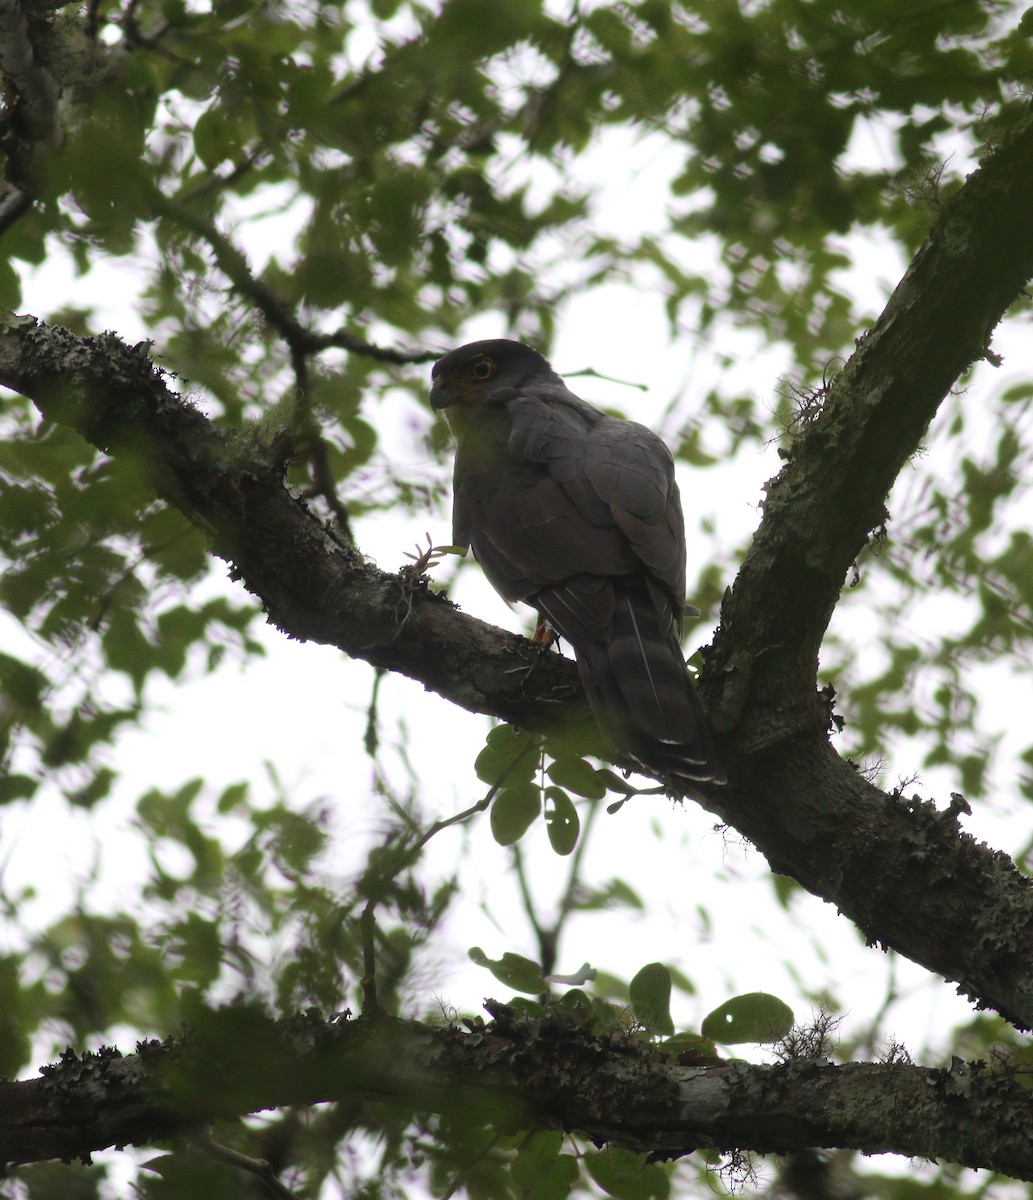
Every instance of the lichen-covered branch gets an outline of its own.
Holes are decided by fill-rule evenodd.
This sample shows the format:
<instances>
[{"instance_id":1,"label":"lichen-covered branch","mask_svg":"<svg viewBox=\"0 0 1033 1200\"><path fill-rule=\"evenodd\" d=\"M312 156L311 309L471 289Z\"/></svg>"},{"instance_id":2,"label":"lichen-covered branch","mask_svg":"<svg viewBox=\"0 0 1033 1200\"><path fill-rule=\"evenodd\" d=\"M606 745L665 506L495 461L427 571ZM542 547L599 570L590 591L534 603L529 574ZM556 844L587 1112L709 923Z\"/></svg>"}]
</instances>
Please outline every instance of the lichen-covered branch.
<instances>
[{"instance_id":1,"label":"lichen-covered branch","mask_svg":"<svg viewBox=\"0 0 1033 1200\"><path fill-rule=\"evenodd\" d=\"M215 552L231 563L234 575L262 600L271 620L289 636L331 644L382 669L401 672L462 707L492 714L532 730L552 732L564 724L592 729L571 662L466 616L413 578L385 573L372 566L287 491L281 475L285 447L224 433L174 393L140 347L128 348L112 335L83 339L16 317L0 335L0 383L29 395L48 418L69 424L99 448L134 460L158 493L208 532ZM994 1008L1021 1027L1033 1025L1033 885L1006 858L962 833L955 814L881 792L833 753L823 727L782 738L764 749L738 750L731 739L724 757L733 782L726 788L700 789L699 800L753 840L776 869L838 905L872 939L957 982L979 1005Z\"/></svg>"},{"instance_id":2,"label":"lichen-covered branch","mask_svg":"<svg viewBox=\"0 0 1033 1200\"><path fill-rule=\"evenodd\" d=\"M886 497L902 467L911 459L945 396L967 369L987 355L992 331L1033 278L1033 117L1019 121L1008 138L945 204L929 235L875 325L859 341L855 353L831 383L819 411L802 424L786 465L767 487L762 521L722 612L722 626L713 646L711 684L718 726L732 729L743 748L761 748L807 725L824 733L826 713L814 699L819 648L846 577L870 533L884 521ZM781 710L788 719L772 719Z\"/></svg>"},{"instance_id":3,"label":"lichen-covered branch","mask_svg":"<svg viewBox=\"0 0 1033 1200\"><path fill-rule=\"evenodd\" d=\"M534 731L553 727L554 720L578 721L588 713L571 663L557 655L543 655L527 642L461 614L444 598L430 591L423 578L388 574L369 563L289 492L282 479L288 448L275 438L266 443L221 431L171 389L142 346L128 347L113 335L80 339L63 329L45 327L31 318L11 317L0 335L0 383L31 398L48 419L69 425L99 449L131 459L161 497L181 510L210 536L213 550L231 565L234 576L264 603L270 620L289 637L332 645L377 667L406 674L469 711L490 712Z\"/></svg>"},{"instance_id":4,"label":"lichen-covered branch","mask_svg":"<svg viewBox=\"0 0 1033 1200\"><path fill-rule=\"evenodd\" d=\"M325 1021L314 1013L277 1023L246 1009L216 1012L186 1038L142 1044L136 1054L123 1057L113 1050L77 1057L70 1052L36 1079L0 1085L0 1161L23 1163L53 1158L74 1159L113 1145L161 1142L212 1122L271 1107L368 1097L414 1112L447 1113L469 1124L501 1124L510 1129L558 1128L663 1158L679 1157L703 1146L780 1153L803 1147L841 1147L949 1160L1026 1179L1033 1178L1033 1143L1028 1130L1028 1088L1009 1072L954 1060L948 1069L926 1069L903 1063L834 1065L824 1060L798 1060L762 1067L736 1062L703 1067L674 1065L639 1034L590 1032L566 1009L548 1009L542 1017L522 1017L492 1001L493 1023L466 1030L433 1027L386 1018Z\"/></svg>"}]
</instances>

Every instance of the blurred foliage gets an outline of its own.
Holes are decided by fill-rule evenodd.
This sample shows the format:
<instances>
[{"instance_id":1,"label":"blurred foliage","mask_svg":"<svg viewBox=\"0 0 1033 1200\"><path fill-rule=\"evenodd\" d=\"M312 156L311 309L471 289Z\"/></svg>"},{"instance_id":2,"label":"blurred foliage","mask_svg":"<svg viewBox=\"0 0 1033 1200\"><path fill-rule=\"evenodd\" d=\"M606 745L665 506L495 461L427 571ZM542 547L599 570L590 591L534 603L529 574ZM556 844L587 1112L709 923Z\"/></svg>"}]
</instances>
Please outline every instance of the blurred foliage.
<instances>
[{"instance_id":1,"label":"blurred foliage","mask_svg":"<svg viewBox=\"0 0 1033 1200\"><path fill-rule=\"evenodd\" d=\"M31 7L35 54L61 85L60 136L33 167L33 205L0 239L0 303L17 309L25 273L55 257L117 285L166 369L213 419L258 436L288 428L297 448L290 481L327 520L424 509L445 491L447 439L425 410L422 361L457 340L473 313L547 349L567 300L619 280L663 297L674 338L715 341L740 326L784 350L803 395L848 354L874 303L859 301L851 272L871 243L902 269L945 197L1025 108L1033 71L1029 17L1007 0L765 0L624 0L620 3L443 0L113 0L84 9ZM434 995L435 941L459 889L453 873L429 885L420 872L421 851L442 825L426 824L417 794L398 795L375 768L371 802L384 817L362 866L349 874L332 864L329 803L288 795L275 774L214 793L199 779L150 788L128 818L147 860L145 883L114 911L98 908L85 887L72 911L35 923L26 916L44 886L2 896L5 953L0 960L0 1073L25 1072L72 1040L86 1047L126 1034L162 1035L242 996L277 1012L362 1004L373 955L379 1004L424 1016ZM158 502L133 461L108 459L10 396L0 412L0 765L0 819L45 800L102 813L118 791L117 736L145 719L156 679L189 682L263 652L253 602L214 583L204 534ZM889 744L908 744L911 763L942 770L971 799L989 792L998 737L982 726L977 698L986 670L1028 671L1033 643L1033 549L1021 506L1033 470L1032 383L1016 378L977 412L957 399L930 439L928 463L893 494L886 539L874 541L831 631L822 668L842 695L846 749L867 763ZM505 985L567 1006L601 1029L616 1021L649 1037L672 1033L671 986L691 998L696 984L674 964L608 965L580 986L553 982L558 940L575 917L628 918L654 902L622 877L593 883L581 860L599 808L617 809L639 790L569 745L536 743L504 727L491 731L475 765L491 832L510 853L535 944L470 954ZM463 1188L473 1197L667 1196L673 1179L706 1192L717 1156L673 1171L620 1150L591 1151L554 1133L518 1134L401 1113L373 1102L275 1114L214 1133L226 1144L269 1161L300 1192L379 1197ZM620 181L612 137L653 138L675 165L663 230L607 230L598 219L599 164ZM785 432L794 402L744 394L733 382L713 387L703 405L725 448L686 421L675 447L681 462L701 472ZM254 1194L245 1176L199 1152L157 1157L134 1185L141 1197ZM720 1025L751 1041L786 1025L778 999L751 992L669 1039L672 1053L712 1056ZM104 1194L101 1171L45 1165L13 1171L0 1193L33 1198ZM546 921L528 860L539 818L567 873L556 912ZM949 1167L925 1181L866 1174L865 1195L983 1195ZM959 1054L1027 1053L1005 1027L982 1016L958 1035ZM689 589L702 608L715 608L739 547L726 546ZM40 319L100 333L94 309L54 298ZM12 91L2 144L16 179L23 133ZM1033 747L1018 746L1019 788L1033 800ZM922 620L945 597L952 601L949 632ZM844 623L862 615L872 623L862 644ZM776 879L777 899L789 909L795 885ZM838 1157L840 1191L852 1180L849 1156Z\"/></svg>"}]
</instances>

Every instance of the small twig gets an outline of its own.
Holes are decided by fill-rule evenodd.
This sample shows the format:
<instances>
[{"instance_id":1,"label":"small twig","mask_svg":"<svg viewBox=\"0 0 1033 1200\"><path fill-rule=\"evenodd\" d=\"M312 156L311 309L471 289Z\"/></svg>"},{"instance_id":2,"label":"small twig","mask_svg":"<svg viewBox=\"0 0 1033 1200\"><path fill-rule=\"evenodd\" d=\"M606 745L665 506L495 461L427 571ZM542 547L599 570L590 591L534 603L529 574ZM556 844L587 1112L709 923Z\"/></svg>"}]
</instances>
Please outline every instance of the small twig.
<instances>
[{"instance_id":1,"label":"small twig","mask_svg":"<svg viewBox=\"0 0 1033 1200\"><path fill-rule=\"evenodd\" d=\"M254 275L245 255L207 219L182 202L166 197L154 188L151 192L151 206L156 215L171 219L206 242L214 253L217 267L225 274L238 292L252 301L268 322L288 343L292 350L303 351L308 331L298 322L285 303L265 284Z\"/></svg>"},{"instance_id":2,"label":"small twig","mask_svg":"<svg viewBox=\"0 0 1033 1200\"><path fill-rule=\"evenodd\" d=\"M373 1016L379 1009L376 974L375 931L375 917L376 899L371 897L367 902L360 919L360 928L363 956L363 976L361 982L363 996L362 1003L363 1016Z\"/></svg>"},{"instance_id":3,"label":"small twig","mask_svg":"<svg viewBox=\"0 0 1033 1200\"><path fill-rule=\"evenodd\" d=\"M296 446L303 451L312 475L313 485L307 492L307 496L319 496L325 501L333 514L342 533L350 544L354 544L350 514L338 495L330 463L327 444L311 407L308 362L308 352L289 339L292 368L294 372L297 399L293 433Z\"/></svg>"},{"instance_id":4,"label":"small twig","mask_svg":"<svg viewBox=\"0 0 1033 1200\"><path fill-rule=\"evenodd\" d=\"M591 367L575 371L562 373L564 378L570 378L589 377L631 388L645 392L649 390L648 385L628 380L620 379L602 373Z\"/></svg>"},{"instance_id":5,"label":"small twig","mask_svg":"<svg viewBox=\"0 0 1033 1200\"><path fill-rule=\"evenodd\" d=\"M312 474L313 486L305 491L305 496L310 497L317 496L323 499L332 513L342 536L349 544L354 545L354 539L349 512L337 492L331 469L327 444L314 421L307 420L305 441L308 463Z\"/></svg>"},{"instance_id":6,"label":"small twig","mask_svg":"<svg viewBox=\"0 0 1033 1200\"><path fill-rule=\"evenodd\" d=\"M226 1164L255 1176L263 1187L278 1200L299 1200L297 1194L285 1186L277 1177L270 1163L262 1159L256 1159L215 1142L206 1135L197 1135L191 1139L191 1143L213 1160Z\"/></svg>"},{"instance_id":7,"label":"small twig","mask_svg":"<svg viewBox=\"0 0 1033 1200\"><path fill-rule=\"evenodd\" d=\"M280 297L254 274L246 257L213 223L193 210L188 204L167 198L155 189L151 194L152 208L157 215L167 217L198 236L207 243L214 253L217 267L225 274L238 292L249 299L273 328L288 343L295 364L298 357L317 353L330 348L338 348L379 361L402 365L432 361L440 356L437 351L404 352L371 344L343 330L330 333L318 333L304 326Z\"/></svg>"},{"instance_id":8,"label":"small twig","mask_svg":"<svg viewBox=\"0 0 1033 1200\"><path fill-rule=\"evenodd\" d=\"M537 739L529 735L527 747L520 752L482 798L466 809L448 818L441 819L433 823L406 853L399 870L409 867L423 848L432 838L445 829L465 821L488 808L508 777L525 756L529 749L534 748Z\"/></svg>"},{"instance_id":9,"label":"small twig","mask_svg":"<svg viewBox=\"0 0 1033 1200\"><path fill-rule=\"evenodd\" d=\"M309 350L314 353L331 348L338 348L382 362L398 365L420 364L434 361L442 356L443 350L407 352L375 345L353 335L342 329L332 333L321 334L306 330L304 332Z\"/></svg>"},{"instance_id":10,"label":"small twig","mask_svg":"<svg viewBox=\"0 0 1033 1200\"><path fill-rule=\"evenodd\" d=\"M528 744L517 755L483 797L472 805L450 817L437 820L422 833L401 855L392 865L392 877L396 877L413 865L422 850L431 839L445 829L465 821L488 808L507 778L530 750L538 746L538 739L528 735ZM362 1010L364 1015L372 1015L379 1009L379 1003L376 979L375 914L378 901L376 895L370 895L359 921L363 953L363 976L361 983L363 994Z\"/></svg>"},{"instance_id":11,"label":"small twig","mask_svg":"<svg viewBox=\"0 0 1033 1200\"><path fill-rule=\"evenodd\" d=\"M0 237L31 209L35 199L28 191L17 189L10 192L0 203Z\"/></svg>"},{"instance_id":12,"label":"small twig","mask_svg":"<svg viewBox=\"0 0 1033 1200\"><path fill-rule=\"evenodd\" d=\"M383 668L375 668L374 681L367 713L367 720L364 735L364 747L368 756L375 761L379 745L379 694L381 684L386 672Z\"/></svg>"},{"instance_id":13,"label":"small twig","mask_svg":"<svg viewBox=\"0 0 1033 1200\"><path fill-rule=\"evenodd\" d=\"M574 898L579 878L581 862L588 842L591 830L599 810L600 803L594 800L589 802L587 816L582 826L576 847L570 861L570 867L566 887L560 901L555 929L557 942L562 931L561 926L573 910Z\"/></svg>"},{"instance_id":14,"label":"small twig","mask_svg":"<svg viewBox=\"0 0 1033 1200\"><path fill-rule=\"evenodd\" d=\"M524 910L533 931L538 947L539 958L543 976L551 975L555 966L557 944L555 927L547 928L539 921L524 868L523 856L518 843L512 847L514 865Z\"/></svg>"},{"instance_id":15,"label":"small twig","mask_svg":"<svg viewBox=\"0 0 1033 1200\"><path fill-rule=\"evenodd\" d=\"M244 159L223 176L214 170L209 177L194 187L181 192L183 202L192 202L215 194L239 181L258 165L261 160L268 152L263 148L257 148L244 157Z\"/></svg>"}]
</instances>

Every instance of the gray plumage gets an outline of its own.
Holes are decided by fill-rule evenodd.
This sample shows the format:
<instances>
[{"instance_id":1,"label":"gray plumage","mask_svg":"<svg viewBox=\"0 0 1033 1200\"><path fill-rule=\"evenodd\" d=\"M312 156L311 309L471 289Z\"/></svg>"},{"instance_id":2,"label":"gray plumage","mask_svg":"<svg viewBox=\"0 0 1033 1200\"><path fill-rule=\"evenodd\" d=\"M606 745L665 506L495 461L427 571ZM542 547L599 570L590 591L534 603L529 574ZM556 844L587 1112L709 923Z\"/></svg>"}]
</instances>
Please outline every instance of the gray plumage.
<instances>
[{"instance_id":1,"label":"gray plumage","mask_svg":"<svg viewBox=\"0 0 1033 1200\"><path fill-rule=\"evenodd\" d=\"M447 354L433 366L431 403L445 411L457 440L454 480L454 542L470 548L491 583L505 599L530 603L573 648L583 683L602 730L615 744L648 766L690 779L724 781L709 730L678 645L684 610L686 556L683 519L671 452L658 436L638 423L607 416L571 392L542 356L522 343L499 339L468 344Z\"/></svg>"}]
</instances>

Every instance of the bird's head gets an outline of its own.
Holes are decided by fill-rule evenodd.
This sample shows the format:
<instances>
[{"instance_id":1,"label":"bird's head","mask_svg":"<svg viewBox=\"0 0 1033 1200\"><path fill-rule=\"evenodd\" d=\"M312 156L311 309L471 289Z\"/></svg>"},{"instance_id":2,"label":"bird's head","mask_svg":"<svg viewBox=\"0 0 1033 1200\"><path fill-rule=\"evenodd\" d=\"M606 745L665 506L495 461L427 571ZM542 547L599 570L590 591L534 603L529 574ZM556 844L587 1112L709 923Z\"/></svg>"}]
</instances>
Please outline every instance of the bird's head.
<instances>
[{"instance_id":1,"label":"bird's head","mask_svg":"<svg viewBox=\"0 0 1033 1200\"><path fill-rule=\"evenodd\" d=\"M433 365L430 403L435 410L445 409L450 424L457 433L477 408L499 398L510 389L518 389L532 381L539 384L553 377L552 367L543 356L527 345L509 339L492 339L467 344L449 352Z\"/></svg>"}]
</instances>

